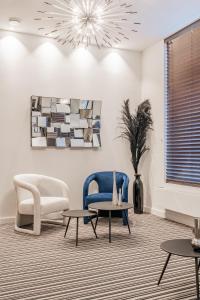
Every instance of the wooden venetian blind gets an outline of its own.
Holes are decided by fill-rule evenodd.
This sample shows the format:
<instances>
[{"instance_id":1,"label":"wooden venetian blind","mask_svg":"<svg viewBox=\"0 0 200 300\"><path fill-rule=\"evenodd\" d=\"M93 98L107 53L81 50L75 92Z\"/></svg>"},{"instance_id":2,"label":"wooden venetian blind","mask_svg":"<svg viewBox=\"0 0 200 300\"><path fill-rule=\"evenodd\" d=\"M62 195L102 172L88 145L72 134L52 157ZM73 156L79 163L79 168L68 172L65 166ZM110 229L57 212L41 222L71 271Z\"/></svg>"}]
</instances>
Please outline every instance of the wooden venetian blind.
<instances>
[{"instance_id":1,"label":"wooden venetian blind","mask_svg":"<svg viewBox=\"0 0 200 300\"><path fill-rule=\"evenodd\" d=\"M165 40L166 46L166 120L166 175L167 181L189 184L200 184L200 21L198 21L169 38Z\"/></svg>"}]
</instances>

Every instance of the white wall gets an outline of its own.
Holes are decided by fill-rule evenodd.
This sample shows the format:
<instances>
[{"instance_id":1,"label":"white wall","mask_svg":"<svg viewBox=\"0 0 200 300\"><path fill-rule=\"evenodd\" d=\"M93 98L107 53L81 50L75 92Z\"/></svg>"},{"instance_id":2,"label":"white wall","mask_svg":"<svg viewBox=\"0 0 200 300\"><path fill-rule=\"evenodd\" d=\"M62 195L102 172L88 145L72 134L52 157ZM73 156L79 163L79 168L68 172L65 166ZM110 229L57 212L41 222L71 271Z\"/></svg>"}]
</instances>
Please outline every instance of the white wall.
<instances>
[{"instance_id":1,"label":"white wall","mask_svg":"<svg viewBox=\"0 0 200 300\"><path fill-rule=\"evenodd\" d=\"M71 208L82 206L82 187L84 179L92 172L100 170L111 170L116 169L126 172L132 179L133 171L130 161L130 155L128 145L119 139L115 139L119 134L118 126L122 101L127 98L133 99L132 106L136 105L136 101L140 98L141 70L141 54L137 52L116 50L80 49L70 50L55 43L51 40L29 35L11 33L4 31L0 31L0 121L1 135L0 158L0 218L14 216L16 200L12 182L13 176L18 173L30 172L51 175L65 180L71 188ZM91 150L72 150L68 149L62 150L49 149L45 150L32 150L30 146L30 97L34 95L99 99L103 101L102 118L102 149L97 151Z\"/></svg>"},{"instance_id":2,"label":"white wall","mask_svg":"<svg viewBox=\"0 0 200 300\"><path fill-rule=\"evenodd\" d=\"M142 63L142 98L150 98L152 105L152 110L154 125L153 124L154 129L151 135L151 149L150 153L151 158L148 162L148 172L149 184L146 180L148 190L146 206L150 208L152 212L162 216L170 216L170 212L165 209L191 216L200 216L200 188L183 186L184 185L170 184L165 182L164 146L164 42L162 41L147 49L143 52Z\"/></svg>"}]
</instances>

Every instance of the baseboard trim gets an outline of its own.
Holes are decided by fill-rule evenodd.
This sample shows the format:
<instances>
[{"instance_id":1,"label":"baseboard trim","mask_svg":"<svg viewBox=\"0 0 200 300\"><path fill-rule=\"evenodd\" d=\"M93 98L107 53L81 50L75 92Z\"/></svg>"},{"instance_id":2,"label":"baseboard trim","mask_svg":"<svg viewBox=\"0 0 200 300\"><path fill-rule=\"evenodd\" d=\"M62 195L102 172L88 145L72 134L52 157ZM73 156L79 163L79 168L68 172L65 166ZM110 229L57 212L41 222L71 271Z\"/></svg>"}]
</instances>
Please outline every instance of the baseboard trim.
<instances>
[{"instance_id":1,"label":"baseboard trim","mask_svg":"<svg viewBox=\"0 0 200 300\"><path fill-rule=\"evenodd\" d=\"M162 218L166 218L166 214L165 210L160 210L155 208L149 207L145 206L147 207L144 207L144 211L147 213L149 213L157 216Z\"/></svg>"},{"instance_id":2,"label":"baseboard trim","mask_svg":"<svg viewBox=\"0 0 200 300\"><path fill-rule=\"evenodd\" d=\"M163 210L146 206L144 208L144 212L152 214L157 216L161 218L165 218L169 220L184 224L188 226L193 226L193 217L189 216L176 212L168 210ZM2 217L4 218L0 218L0 225L7 224L14 224L15 220L15 217Z\"/></svg>"},{"instance_id":3,"label":"baseboard trim","mask_svg":"<svg viewBox=\"0 0 200 300\"><path fill-rule=\"evenodd\" d=\"M191 216L177 212L166 209L166 219L189 226L189 227L193 227L194 225L194 218L195 217Z\"/></svg>"},{"instance_id":4,"label":"baseboard trim","mask_svg":"<svg viewBox=\"0 0 200 300\"><path fill-rule=\"evenodd\" d=\"M194 219L194 217L183 214L179 212L173 211L167 209L163 210L161 210L154 208L149 207L145 207L144 210L147 213L149 213L168 220L174 221L174 222L186 225L190 227L193 227Z\"/></svg>"},{"instance_id":5,"label":"baseboard trim","mask_svg":"<svg viewBox=\"0 0 200 300\"><path fill-rule=\"evenodd\" d=\"M15 217L2 217L4 218L0 218L0 225L7 224L9 224L14 223L15 219Z\"/></svg>"}]
</instances>

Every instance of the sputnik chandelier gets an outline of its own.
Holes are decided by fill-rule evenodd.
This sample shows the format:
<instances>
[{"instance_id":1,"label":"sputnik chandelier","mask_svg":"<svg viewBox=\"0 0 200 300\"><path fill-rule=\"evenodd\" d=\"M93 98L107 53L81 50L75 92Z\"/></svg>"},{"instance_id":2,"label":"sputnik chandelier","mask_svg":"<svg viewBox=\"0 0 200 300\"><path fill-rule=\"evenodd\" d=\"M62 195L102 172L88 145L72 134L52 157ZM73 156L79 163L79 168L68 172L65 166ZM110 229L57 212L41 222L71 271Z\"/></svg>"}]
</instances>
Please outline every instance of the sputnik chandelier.
<instances>
[{"instance_id":1,"label":"sputnik chandelier","mask_svg":"<svg viewBox=\"0 0 200 300\"><path fill-rule=\"evenodd\" d=\"M95 45L99 48L104 47L112 47L124 41L122 40L129 40L128 36L130 33L137 32L137 28L140 23L135 22L135 16L137 13L133 8L133 1L125 0L49 0L51 1L44 1L45 9L37 12L41 15L34 19L37 21L41 21L45 24L39 28L38 28L44 35L52 37L62 44L68 44L74 47L84 44L87 46L91 45Z\"/></svg>"}]
</instances>

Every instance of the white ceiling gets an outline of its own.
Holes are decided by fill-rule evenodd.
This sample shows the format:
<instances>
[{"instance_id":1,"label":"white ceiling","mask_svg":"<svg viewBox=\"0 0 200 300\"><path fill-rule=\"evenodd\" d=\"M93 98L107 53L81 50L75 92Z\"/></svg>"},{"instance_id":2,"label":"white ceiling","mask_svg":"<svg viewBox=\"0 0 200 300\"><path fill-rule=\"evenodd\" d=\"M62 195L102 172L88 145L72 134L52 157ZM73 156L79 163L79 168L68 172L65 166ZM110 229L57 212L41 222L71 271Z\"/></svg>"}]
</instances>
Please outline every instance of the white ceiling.
<instances>
[{"instance_id":1,"label":"white ceiling","mask_svg":"<svg viewBox=\"0 0 200 300\"><path fill-rule=\"evenodd\" d=\"M137 21L141 22L138 33L133 33L133 34L129 41L119 47L136 50L142 50L163 38L164 38L179 30L185 26L200 18L200 0L133 0L135 7L138 12ZM40 23L32 20L39 15L35 12L43 8L43 0L0 0L0 29L11 30L28 33L37 34ZM21 24L16 28L12 29L8 21L9 17L17 17L22 20Z\"/></svg>"}]
</instances>

